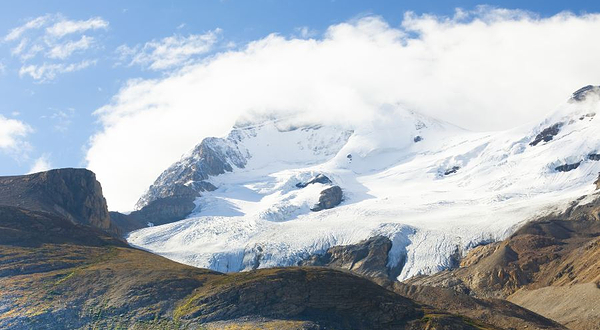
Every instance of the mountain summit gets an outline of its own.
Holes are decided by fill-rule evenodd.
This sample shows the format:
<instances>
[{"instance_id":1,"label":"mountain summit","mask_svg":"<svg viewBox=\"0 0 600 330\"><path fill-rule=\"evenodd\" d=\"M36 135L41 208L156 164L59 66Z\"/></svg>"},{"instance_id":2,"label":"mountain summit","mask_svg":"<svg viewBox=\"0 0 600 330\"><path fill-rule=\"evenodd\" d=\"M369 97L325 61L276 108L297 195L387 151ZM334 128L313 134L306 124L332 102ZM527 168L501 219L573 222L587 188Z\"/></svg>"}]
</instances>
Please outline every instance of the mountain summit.
<instances>
[{"instance_id":1,"label":"mountain summit","mask_svg":"<svg viewBox=\"0 0 600 330\"><path fill-rule=\"evenodd\" d=\"M401 108L390 109L387 116L354 127L341 127L333 125L282 126L276 119L233 129L227 138L207 138L161 175L137 204L141 211L155 203L169 199L185 199L187 206L178 222L138 230L127 236L130 243L183 263L228 272L270 267L295 265L334 246L354 244L374 236L387 237L392 243L386 264L403 280L419 274L428 274L454 267L457 259L475 246L506 238L520 224L537 216L566 208L569 201L593 192L600 167L600 122L596 115L600 109L597 86L581 88L551 116L536 124L498 132L471 132ZM319 207L323 193L328 201L327 208ZM338 192L337 196L328 195L327 189ZM314 180L324 176L328 180Z\"/></svg>"}]
</instances>

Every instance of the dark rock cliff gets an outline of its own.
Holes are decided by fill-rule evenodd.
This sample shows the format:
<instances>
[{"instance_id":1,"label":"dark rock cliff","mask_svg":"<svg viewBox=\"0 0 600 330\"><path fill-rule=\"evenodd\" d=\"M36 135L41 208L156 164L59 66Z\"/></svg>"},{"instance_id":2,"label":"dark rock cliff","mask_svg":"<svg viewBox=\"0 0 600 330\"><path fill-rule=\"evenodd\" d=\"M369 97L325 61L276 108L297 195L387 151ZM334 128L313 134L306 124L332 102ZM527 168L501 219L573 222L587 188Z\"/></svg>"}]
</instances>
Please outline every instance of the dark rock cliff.
<instances>
[{"instance_id":1,"label":"dark rock cliff","mask_svg":"<svg viewBox=\"0 0 600 330\"><path fill-rule=\"evenodd\" d=\"M0 205L17 207L33 211L40 211L63 217L76 224L87 225L105 230L111 230L111 224L107 205L102 193L102 189L93 172L83 169L64 168L52 170L28 175L18 176L0 177Z\"/></svg>"}]
</instances>

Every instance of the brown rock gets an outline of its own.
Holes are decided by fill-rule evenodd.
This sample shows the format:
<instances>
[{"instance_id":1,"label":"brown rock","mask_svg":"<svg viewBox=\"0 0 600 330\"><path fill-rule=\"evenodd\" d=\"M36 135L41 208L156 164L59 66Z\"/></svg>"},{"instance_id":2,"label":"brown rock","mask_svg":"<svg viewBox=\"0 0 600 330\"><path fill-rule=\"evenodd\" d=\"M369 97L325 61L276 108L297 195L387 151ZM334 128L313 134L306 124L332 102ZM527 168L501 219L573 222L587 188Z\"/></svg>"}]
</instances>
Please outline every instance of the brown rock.
<instances>
[{"instance_id":1,"label":"brown rock","mask_svg":"<svg viewBox=\"0 0 600 330\"><path fill-rule=\"evenodd\" d=\"M61 216L77 224L89 225L105 230L111 230L111 224L106 202L102 194L102 189L93 172L85 169L78 169L67 168L53 170L33 174L20 176L0 177L0 205L18 207L34 211L41 211Z\"/></svg>"},{"instance_id":2,"label":"brown rock","mask_svg":"<svg viewBox=\"0 0 600 330\"><path fill-rule=\"evenodd\" d=\"M330 209L340 204L343 199L343 192L339 186L334 186L321 191L319 201L310 211L320 211L326 209Z\"/></svg>"}]
</instances>

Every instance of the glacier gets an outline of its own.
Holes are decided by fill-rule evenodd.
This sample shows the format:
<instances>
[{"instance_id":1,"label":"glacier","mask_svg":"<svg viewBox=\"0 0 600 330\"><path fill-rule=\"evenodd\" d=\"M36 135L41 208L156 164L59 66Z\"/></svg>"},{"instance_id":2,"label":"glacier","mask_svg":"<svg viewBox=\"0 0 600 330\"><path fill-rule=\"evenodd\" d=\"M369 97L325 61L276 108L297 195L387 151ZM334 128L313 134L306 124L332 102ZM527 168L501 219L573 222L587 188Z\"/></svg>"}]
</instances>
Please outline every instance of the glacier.
<instances>
[{"instance_id":1,"label":"glacier","mask_svg":"<svg viewBox=\"0 0 600 330\"><path fill-rule=\"evenodd\" d=\"M394 243L387 259L389 268L404 263L398 280L436 272L453 267L453 255L462 255L475 246L503 239L512 233L519 225L536 217L565 209L572 201L595 192L594 182L600 170L600 140L599 98L598 88L585 88L541 122L496 132L472 132L396 106L386 108L382 116L353 127L335 123L294 126L294 118L270 119L236 125L227 137L207 139L167 170L140 200L140 208L174 185L213 187L198 190L200 196L195 199L196 209L185 219L172 223L140 229L127 235L130 244L182 263L223 272L234 272L266 267L291 266L315 253L321 253L331 246L353 244L376 235L384 235ZM315 183L299 189L296 184L309 180L319 174L324 174L343 190L344 200L339 206L317 212L310 210L327 184ZM218 159L224 167L215 172L206 169L198 156L199 149L204 151L203 161ZM558 123L557 130L547 130Z\"/></svg>"}]
</instances>

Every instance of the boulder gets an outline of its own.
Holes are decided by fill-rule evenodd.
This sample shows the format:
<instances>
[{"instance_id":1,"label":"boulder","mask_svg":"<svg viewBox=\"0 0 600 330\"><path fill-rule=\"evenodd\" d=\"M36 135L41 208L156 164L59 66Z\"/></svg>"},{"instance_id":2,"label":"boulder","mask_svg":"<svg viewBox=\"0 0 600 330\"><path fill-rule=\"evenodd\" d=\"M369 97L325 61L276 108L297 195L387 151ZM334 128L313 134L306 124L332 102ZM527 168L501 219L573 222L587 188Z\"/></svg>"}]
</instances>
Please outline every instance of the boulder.
<instances>
[{"instance_id":1,"label":"boulder","mask_svg":"<svg viewBox=\"0 0 600 330\"><path fill-rule=\"evenodd\" d=\"M321 191L319 201L311 210L317 212L326 209L330 209L340 204L343 199L343 194L342 189L338 186L334 186Z\"/></svg>"}]
</instances>

